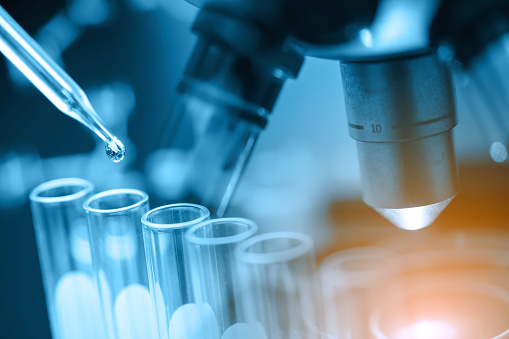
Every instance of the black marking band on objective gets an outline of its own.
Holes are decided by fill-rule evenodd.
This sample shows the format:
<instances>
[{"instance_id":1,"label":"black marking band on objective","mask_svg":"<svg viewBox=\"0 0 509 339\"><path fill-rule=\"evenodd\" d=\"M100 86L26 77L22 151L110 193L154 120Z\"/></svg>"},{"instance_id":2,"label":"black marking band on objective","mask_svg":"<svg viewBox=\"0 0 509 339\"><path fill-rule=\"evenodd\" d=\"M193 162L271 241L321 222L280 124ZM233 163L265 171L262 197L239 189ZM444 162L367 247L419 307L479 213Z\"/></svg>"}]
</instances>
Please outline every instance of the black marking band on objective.
<instances>
[{"instance_id":1,"label":"black marking band on objective","mask_svg":"<svg viewBox=\"0 0 509 339\"><path fill-rule=\"evenodd\" d=\"M357 125L350 123L348 123L349 127L360 130L363 130L364 128L365 127L361 125Z\"/></svg>"},{"instance_id":2,"label":"black marking band on objective","mask_svg":"<svg viewBox=\"0 0 509 339\"><path fill-rule=\"evenodd\" d=\"M433 119L424 121L413 123L398 125L392 125L391 127L393 130L398 129L416 127L428 124L433 123L447 119L450 116L446 115Z\"/></svg>"}]
</instances>

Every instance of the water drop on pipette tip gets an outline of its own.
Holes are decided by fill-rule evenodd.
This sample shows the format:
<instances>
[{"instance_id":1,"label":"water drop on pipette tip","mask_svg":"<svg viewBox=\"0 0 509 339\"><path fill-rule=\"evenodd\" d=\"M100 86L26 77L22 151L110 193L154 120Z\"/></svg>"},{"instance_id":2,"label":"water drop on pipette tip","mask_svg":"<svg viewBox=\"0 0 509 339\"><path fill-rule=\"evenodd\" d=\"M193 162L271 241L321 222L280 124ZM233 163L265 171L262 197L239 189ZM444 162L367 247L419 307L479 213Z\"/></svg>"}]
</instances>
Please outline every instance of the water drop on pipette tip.
<instances>
[{"instance_id":1,"label":"water drop on pipette tip","mask_svg":"<svg viewBox=\"0 0 509 339\"><path fill-rule=\"evenodd\" d=\"M121 141L115 138L109 142L105 142L105 147L107 156L114 162L117 163L124 159L125 152L125 148Z\"/></svg>"}]
</instances>

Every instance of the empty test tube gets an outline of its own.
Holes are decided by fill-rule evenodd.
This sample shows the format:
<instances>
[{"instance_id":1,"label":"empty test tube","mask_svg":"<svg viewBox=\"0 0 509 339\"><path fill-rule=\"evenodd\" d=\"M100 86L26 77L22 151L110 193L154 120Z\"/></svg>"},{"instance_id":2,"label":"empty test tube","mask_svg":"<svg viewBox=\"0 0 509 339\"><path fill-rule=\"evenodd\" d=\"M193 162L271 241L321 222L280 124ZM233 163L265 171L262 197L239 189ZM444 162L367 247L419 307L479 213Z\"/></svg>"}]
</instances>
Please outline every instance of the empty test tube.
<instances>
[{"instance_id":1,"label":"empty test tube","mask_svg":"<svg viewBox=\"0 0 509 339\"><path fill-rule=\"evenodd\" d=\"M74 178L51 181L41 184L30 193L30 201L41 268L52 337L56 339L72 339L105 338L104 328L101 315L99 295L93 277L89 236L87 231L85 215L82 207L84 201L92 195L93 185L86 180Z\"/></svg>"},{"instance_id":2,"label":"empty test tube","mask_svg":"<svg viewBox=\"0 0 509 339\"><path fill-rule=\"evenodd\" d=\"M375 309L386 304L389 300L389 290L395 287L389 283L396 272L397 268L395 261L396 256L388 249L373 247L357 247L336 252L325 259L320 268L323 296L323 300L326 300L325 307L325 329L328 333L337 338L372 338L370 330L370 316Z\"/></svg>"},{"instance_id":3,"label":"empty test tube","mask_svg":"<svg viewBox=\"0 0 509 339\"><path fill-rule=\"evenodd\" d=\"M102 310L106 325L109 339L152 339L158 337L154 305L150 295L141 224L141 218L149 209L149 203L147 194L141 191L132 189L116 189L97 194L88 199L83 206L86 212L90 237L93 263L96 282L99 288L102 306Z\"/></svg>"},{"instance_id":4,"label":"empty test tube","mask_svg":"<svg viewBox=\"0 0 509 339\"><path fill-rule=\"evenodd\" d=\"M263 330L260 325L247 324L242 320L240 300L243 281L238 271L234 255L235 248L243 241L256 234L258 227L255 223L249 220L240 218L224 218L212 220L196 225L186 233L186 240L188 252L189 267L192 273L192 280L196 303L201 311L201 316L206 319L202 321L207 325L206 331L208 339L228 339L243 338L264 339Z\"/></svg>"},{"instance_id":5,"label":"empty test tube","mask_svg":"<svg viewBox=\"0 0 509 339\"><path fill-rule=\"evenodd\" d=\"M146 213L142 219L144 237L150 289L156 308L158 328L161 339L199 339L208 337L202 335L200 321L200 311L194 301L190 273L189 269L186 264L185 239L185 232L192 227L209 219L210 213L205 207L193 204L175 204L156 208Z\"/></svg>"},{"instance_id":6,"label":"empty test tube","mask_svg":"<svg viewBox=\"0 0 509 339\"><path fill-rule=\"evenodd\" d=\"M238 246L235 253L237 259L239 274L243 278L241 286L243 317L248 322L252 324L260 323L264 329L268 339L311 339L328 337L321 332L320 320L323 315L320 288L317 277L314 253L314 246L311 238L301 233L289 232L275 232L255 236L245 241Z\"/></svg>"}]
</instances>

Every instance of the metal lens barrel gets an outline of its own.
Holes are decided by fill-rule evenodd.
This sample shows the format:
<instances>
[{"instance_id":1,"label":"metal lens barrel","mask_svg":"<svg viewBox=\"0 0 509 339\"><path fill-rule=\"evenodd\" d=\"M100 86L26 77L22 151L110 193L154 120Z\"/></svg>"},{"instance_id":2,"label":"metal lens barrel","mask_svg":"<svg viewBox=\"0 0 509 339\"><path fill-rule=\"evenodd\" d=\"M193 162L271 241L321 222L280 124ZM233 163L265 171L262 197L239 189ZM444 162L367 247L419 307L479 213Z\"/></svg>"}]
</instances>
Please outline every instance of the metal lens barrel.
<instances>
[{"instance_id":1,"label":"metal lens barrel","mask_svg":"<svg viewBox=\"0 0 509 339\"><path fill-rule=\"evenodd\" d=\"M435 55L423 54L417 56L373 62L342 62L341 65L350 135L356 140L363 184L363 201L399 227L405 229L417 229L429 226L458 191L457 171L452 136L452 129L456 124L455 106L451 76L445 65L438 60Z\"/></svg>"}]
</instances>

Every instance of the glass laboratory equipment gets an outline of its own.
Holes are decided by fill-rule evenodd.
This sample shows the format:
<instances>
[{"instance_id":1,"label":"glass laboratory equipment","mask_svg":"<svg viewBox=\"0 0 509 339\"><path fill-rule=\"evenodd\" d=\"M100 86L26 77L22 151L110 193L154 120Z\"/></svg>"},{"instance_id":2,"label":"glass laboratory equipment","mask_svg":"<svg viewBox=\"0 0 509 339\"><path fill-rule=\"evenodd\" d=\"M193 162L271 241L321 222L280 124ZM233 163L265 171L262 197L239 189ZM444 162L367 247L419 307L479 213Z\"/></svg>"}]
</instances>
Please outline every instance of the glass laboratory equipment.
<instances>
[{"instance_id":1,"label":"glass laboratory equipment","mask_svg":"<svg viewBox=\"0 0 509 339\"><path fill-rule=\"evenodd\" d=\"M105 142L105 149L107 156L115 162L120 162L124 157L126 147L105 127L103 122L90 103L85 93L81 88L61 67L57 65L34 39L0 6L0 50L29 81L60 111L76 120L93 132Z\"/></svg>"},{"instance_id":2,"label":"glass laboratory equipment","mask_svg":"<svg viewBox=\"0 0 509 339\"><path fill-rule=\"evenodd\" d=\"M204 207L199 205L183 203L158 207L144 214L141 220L143 227L143 235L145 246L150 291L155 303L160 339L196 339L201 338L200 311L194 301L190 272L187 263L185 248L185 232L192 227L209 219L211 213Z\"/></svg>"},{"instance_id":3,"label":"glass laboratory equipment","mask_svg":"<svg viewBox=\"0 0 509 339\"><path fill-rule=\"evenodd\" d=\"M147 193L132 189L115 189L95 194L84 203L83 207L86 212L91 243L92 258L96 283L100 292L102 312L110 339L152 339L158 336L154 305L149 290L148 278L141 224L141 216L150 209Z\"/></svg>"},{"instance_id":4,"label":"glass laboratory equipment","mask_svg":"<svg viewBox=\"0 0 509 339\"><path fill-rule=\"evenodd\" d=\"M268 339L308 339L324 337L320 323L323 316L320 287L318 281L316 272L313 242L311 238L301 233L289 232L274 232L256 236L249 239L240 244L235 253L238 263L239 276L243 278L241 294L243 298L242 304L245 322L253 324L260 324L264 330Z\"/></svg>"},{"instance_id":5,"label":"glass laboratory equipment","mask_svg":"<svg viewBox=\"0 0 509 339\"><path fill-rule=\"evenodd\" d=\"M212 220L196 225L186 233L186 242L188 253L189 266L192 273L192 280L196 303L202 312L202 316L208 318L207 338L214 339L256 338L262 339L264 337L260 326L242 322L240 303L242 286L245 282L238 272L234 254L236 247L243 241L256 234L258 227L255 223L249 220L240 218L221 218Z\"/></svg>"},{"instance_id":6,"label":"glass laboratory equipment","mask_svg":"<svg viewBox=\"0 0 509 339\"><path fill-rule=\"evenodd\" d=\"M509 291L493 285L469 281L445 280L438 281L414 281L410 288L402 290L400 294L393 295L391 300L387 304L383 305L372 314L370 327L373 334L372 338L383 339L431 338L438 339L496 339L509 338L509 326L507 320L507 314L509 314Z\"/></svg>"},{"instance_id":7,"label":"glass laboratory equipment","mask_svg":"<svg viewBox=\"0 0 509 339\"><path fill-rule=\"evenodd\" d=\"M397 272L397 266L395 254L388 249L373 247L357 247L336 252L326 258L320 266L320 273L325 311L325 329L327 333L338 339L347 338L370 338L370 317L372 312L379 307L386 305L390 301L389 292L391 288L390 280Z\"/></svg>"},{"instance_id":8,"label":"glass laboratory equipment","mask_svg":"<svg viewBox=\"0 0 509 339\"><path fill-rule=\"evenodd\" d=\"M39 255L52 336L56 339L71 339L106 338L102 321L99 294L93 279L93 275L90 242L86 224L85 214L82 207L85 200L92 195L93 185L86 180L75 178L69 178L50 181L37 186L30 194L30 200Z\"/></svg>"},{"instance_id":9,"label":"glass laboratory equipment","mask_svg":"<svg viewBox=\"0 0 509 339\"><path fill-rule=\"evenodd\" d=\"M508 232L485 229L481 232L475 231L450 232L444 233L432 232L412 239L403 235L399 237L392 237L378 242L377 246L388 248L396 254L388 265L379 261L379 268L391 272L384 277L388 288L384 288L385 303L379 303L371 310L370 321L371 339L424 337L456 339L501 338L509 338L509 323L507 319L509 312L509 253L507 245Z\"/></svg>"}]
</instances>

